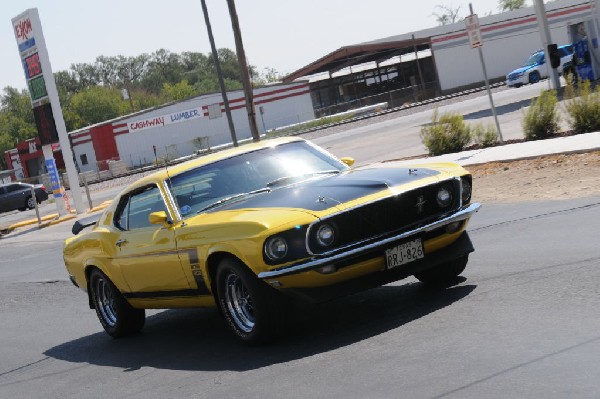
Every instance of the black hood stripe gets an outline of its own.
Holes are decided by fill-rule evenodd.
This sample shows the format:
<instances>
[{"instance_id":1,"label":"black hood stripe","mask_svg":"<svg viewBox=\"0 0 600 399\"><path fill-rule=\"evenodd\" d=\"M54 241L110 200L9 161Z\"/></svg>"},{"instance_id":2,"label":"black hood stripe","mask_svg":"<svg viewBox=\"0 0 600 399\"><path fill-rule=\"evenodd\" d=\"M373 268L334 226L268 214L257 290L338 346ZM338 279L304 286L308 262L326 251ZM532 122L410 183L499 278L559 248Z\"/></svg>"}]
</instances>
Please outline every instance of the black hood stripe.
<instances>
[{"instance_id":1,"label":"black hood stripe","mask_svg":"<svg viewBox=\"0 0 600 399\"><path fill-rule=\"evenodd\" d=\"M226 210L235 210L249 208L291 208L304 209L312 211L322 211L336 206L395 186L412 182L428 177L440 174L440 172L429 169L383 168L376 169L366 169L349 171L339 174L288 186L278 188L215 208L210 212L216 212Z\"/></svg>"}]
</instances>

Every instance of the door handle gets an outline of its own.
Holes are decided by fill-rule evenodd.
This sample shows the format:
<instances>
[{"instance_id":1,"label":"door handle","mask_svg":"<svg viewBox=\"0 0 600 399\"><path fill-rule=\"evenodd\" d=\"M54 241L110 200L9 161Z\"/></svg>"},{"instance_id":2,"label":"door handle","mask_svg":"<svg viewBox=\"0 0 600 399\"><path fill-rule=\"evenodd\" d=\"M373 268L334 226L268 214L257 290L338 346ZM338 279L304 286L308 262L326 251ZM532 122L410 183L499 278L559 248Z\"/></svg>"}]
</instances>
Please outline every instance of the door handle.
<instances>
[{"instance_id":1,"label":"door handle","mask_svg":"<svg viewBox=\"0 0 600 399\"><path fill-rule=\"evenodd\" d=\"M116 246L120 248L120 247L128 242L126 239L120 239L115 242L115 244Z\"/></svg>"}]
</instances>

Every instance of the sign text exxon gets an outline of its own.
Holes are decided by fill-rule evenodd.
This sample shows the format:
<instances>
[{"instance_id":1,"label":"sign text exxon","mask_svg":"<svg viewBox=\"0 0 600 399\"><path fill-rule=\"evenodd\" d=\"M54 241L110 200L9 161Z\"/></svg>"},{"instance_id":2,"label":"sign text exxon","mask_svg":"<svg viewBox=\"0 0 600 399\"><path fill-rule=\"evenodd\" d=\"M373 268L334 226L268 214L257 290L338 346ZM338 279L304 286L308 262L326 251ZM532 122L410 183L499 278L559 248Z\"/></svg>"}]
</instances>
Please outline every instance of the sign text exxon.
<instances>
[{"instance_id":1,"label":"sign text exxon","mask_svg":"<svg viewBox=\"0 0 600 399\"><path fill-rule=\"evenodd\" d=\"M169 125L203 117L202 111L200 107L189 110L183 111L161 116L152 117L141 120L134 121L128 123L129 131L132 132Z\"/></svg>"},{"instance_id":2,"label":"sign text exxon","mask_svg":"<svg viewBox=\"0 0 600 399\"><path fill-rule=\"evenodd\" d=\"M28 40L32 31L32 26L31 22L29 18L25 18L18 21L14 24L15 36L19 44L24 41Z\"/></svg>"}]
</instances>

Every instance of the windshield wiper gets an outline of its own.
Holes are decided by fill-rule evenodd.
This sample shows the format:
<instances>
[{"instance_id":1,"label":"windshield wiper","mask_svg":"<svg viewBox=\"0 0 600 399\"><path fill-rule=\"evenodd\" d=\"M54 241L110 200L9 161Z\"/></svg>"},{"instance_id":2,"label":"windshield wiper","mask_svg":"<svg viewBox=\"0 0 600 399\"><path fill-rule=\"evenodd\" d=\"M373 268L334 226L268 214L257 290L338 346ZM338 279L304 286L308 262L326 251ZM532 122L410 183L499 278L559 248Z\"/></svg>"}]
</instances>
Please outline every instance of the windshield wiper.
<instances>
[{"instance_id":1,"label":"windshield wiper","mask_svg":"<svg viewBox=\"0 0 600 399\"><path fill-rule=\"evenodd\" d=\"M265 187L259 189L248 192L240 193L229 196L221 199L204 207L196 212L198 214L208 210L219 206L236 199L243 197L260 193L265 192L271 192L271 188Z\"/></svg>"},{"instance_id":2,"label":"windshield wiper","mask_svg":"<svg viewBox=\"0 0 600 399\"><path fill-rule=\"evenodd\" d=\"M341 172L338 170L327 170L323 171L318 171L300 175L288 176L284 176L276 179L266 184L267 187L272 187L278 185L284 184L290 181L295 180L300 180L312 177L313 176L327 174L337 174Z\"/></svg>"}]
</instances>

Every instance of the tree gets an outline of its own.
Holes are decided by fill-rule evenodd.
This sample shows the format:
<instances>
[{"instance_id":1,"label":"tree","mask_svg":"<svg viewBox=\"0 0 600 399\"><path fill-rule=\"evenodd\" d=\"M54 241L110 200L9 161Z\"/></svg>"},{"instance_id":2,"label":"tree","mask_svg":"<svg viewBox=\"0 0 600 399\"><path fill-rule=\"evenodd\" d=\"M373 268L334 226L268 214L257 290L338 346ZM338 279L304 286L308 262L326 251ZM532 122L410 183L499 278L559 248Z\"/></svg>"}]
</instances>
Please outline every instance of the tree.
<instances>
[{"instance_id":1,"label":"tree","mask_svg":"<svg viewBox=\"0 0 600 399\"><path fill-rule=\"evenodd\" d=\"M3 93L0 97L0 103L2 108L2 112L11 115L24 121L24 122L34 124L34 119L30 97L26 90L19 91L18 89L8 86L3 89Z\"/></svg>"},{"instance_id":2,"label":"tree","mask_svg":"<svg viewBox=\"0 0 600 399\"><path fill-rule=\"evenodd\" d=\"M105 121L126 114L129 109L128 105L121 97L120 91L116 88L111 88L100 86L94 86L86 89L74 95L71 100L69 109L78 115L79 119L75 121L74 129L80 128Z\"/></svg>"},{"instance_id":3,"label":"tree","mask_svg":"<svg viewBox=\"0 0 600 399\"><path fill-rule=\"evenodd\" d=\"M442 5L438 5L435 7L441 11L432 13L436 18L439 25L446 25L454 23L458 20L458 15L460 11L460 6L453 8L450 6Z\"/></svg>"},{"instance_id":4,"label":"tree","mask_svg":"<svg viewBox=\"0 0 600 399\"><path fill-rule=\"evenodd\" d=\"M184 80L180 82L173 85L168 83L164 83L163 90L163 95L167 98L172 101L176 101L181 100L192 97L197 94L197 90L194 86L189 84L187 80Z\"/></svg>"},{"instance_id":5,"label":"tree","mask_svg":"<svg viewBox=\"0 0 600 399\"><path fill-rule=\"evenodd\" d=\"M522 8L525 6L525 0L499 0L498 5L499 10L504 11L509 11L517 9Z\"/></svg>"}]
</instances>

